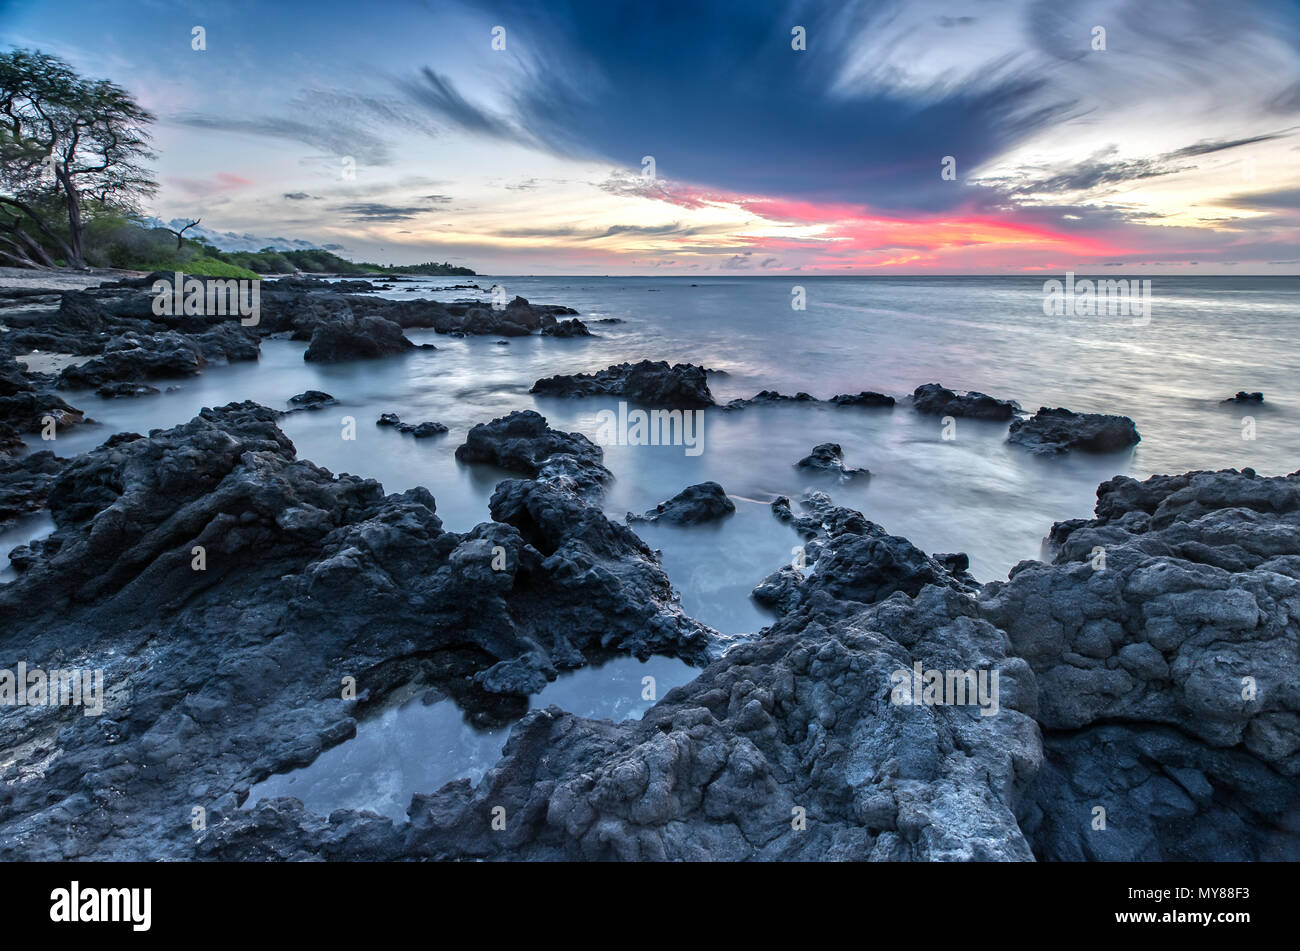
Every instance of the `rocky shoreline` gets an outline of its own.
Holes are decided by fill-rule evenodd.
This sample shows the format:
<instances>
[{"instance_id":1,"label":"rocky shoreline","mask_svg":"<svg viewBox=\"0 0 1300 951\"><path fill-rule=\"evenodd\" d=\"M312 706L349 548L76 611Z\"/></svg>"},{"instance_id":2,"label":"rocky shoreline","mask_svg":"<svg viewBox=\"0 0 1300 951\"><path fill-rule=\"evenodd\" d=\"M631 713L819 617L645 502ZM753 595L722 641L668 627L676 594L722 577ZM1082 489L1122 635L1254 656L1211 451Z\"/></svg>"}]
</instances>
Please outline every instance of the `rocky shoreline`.
<instances>
[{"instance_id":1,"label":"rocky shoreline","mask_svg":"<svg viewBox=\"0 0 1300 951\"><path fill-rule=\"evenodd\" d=\"M119 433L71 460L24 449L19 434L92 422L57 394L68 387L138 386L256 355L269 334L306 341L322 360L380 357L410 350L406 328L465 334L581 336L570 310L515 300L503 308L364 297L372 287L267 282L259 323L153 316L146 282L0 298L0 520L46 510L56 530L10 555L18 579L0 586L0 671L28 665L103 669L106 694L102 717L61 706L11 706L0 723L0 859L174 859L1297 860L1300 847L1300 473L1265 478L1248 469L1109 480L1098 487L1095 517L1051 525L1043 561L1022 561L1005 580L979 585L961 553L930 554L822 493L771 502L772 517L789 525L802 554L757 582L753 597L777 618L750 640L732 640L685 614L655 551L600 508L610 476L600 447L525 410L473 426L455 457L512 471L490 497L490 520L462 533L445 530L427 489L387 494L375 480L334 474L301 458L277 423L285 413L247 401L205 410L186 424L145 434ZM477 725L515 724L501 759L476 786L463 779L413 797L405 824L349 809L317 816L289 798L241 808L255 782L303 765L355 734L357 722L411 684L453 699ZM1008 422L1009 440L1035 453L1123 451L1140 438L1128 418L1044 408L1026 420L1014 402L927 384L903 399L867 392L824 402L881 411L907 401L921 414ZM699 677L661 698L642 719L614 723L526 705L556 675L617 655L678 657L701 668ZM536 382L537 396L622 398L666 409L734 409L815 398L771 393L717 407L702 366L646 362ZM728 517L736 508L718 483L699 483L631 521L686 526ZM919 671L986 673L994 690L978 703L929 702ZM13 358L35 348L89 358L56 374L30 372ZM837 444L824 443L799 463L852 479ZM409 424L380 418L414 437L439 434L439 423ZM330 404L328 393L296 396L294 413ZM900 691L897 675L917 670L917 689Z\"/></svg>"}]
</instances>

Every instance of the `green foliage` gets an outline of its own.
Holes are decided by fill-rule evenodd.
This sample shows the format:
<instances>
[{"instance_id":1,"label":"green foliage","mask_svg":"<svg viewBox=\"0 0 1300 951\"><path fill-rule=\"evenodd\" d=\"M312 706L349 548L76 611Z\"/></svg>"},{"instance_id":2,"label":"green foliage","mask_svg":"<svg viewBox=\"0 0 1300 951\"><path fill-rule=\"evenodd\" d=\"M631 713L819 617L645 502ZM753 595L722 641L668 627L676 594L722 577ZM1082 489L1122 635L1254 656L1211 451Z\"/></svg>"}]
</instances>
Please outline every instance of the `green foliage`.
<instances>
[{"instance_id":1,"label":"green foliage","mask_svg":"<svg viewBox=\"0 0 1300 951\"><path fill-rule=\"evenodd\" d=\"M227 278L234 278L254 280L261 276L250 270L202 255L183 262L173 261L163 261L143 262L131 269L149 271L181 271L187 275Z\"/></svg>"},{"instance_id":2,"label":"green foliage","mask_svg":"<svg viewBox=\"0 0 1300 951\"><path fill-rule=\"evenodd\" d=\"M433 262L418 265L392 266L384 269L387 273L409 275L458 276L476 276L476 271L466 267L454 266L446 262L439 264Z\"/></svg>"}]
</instances>

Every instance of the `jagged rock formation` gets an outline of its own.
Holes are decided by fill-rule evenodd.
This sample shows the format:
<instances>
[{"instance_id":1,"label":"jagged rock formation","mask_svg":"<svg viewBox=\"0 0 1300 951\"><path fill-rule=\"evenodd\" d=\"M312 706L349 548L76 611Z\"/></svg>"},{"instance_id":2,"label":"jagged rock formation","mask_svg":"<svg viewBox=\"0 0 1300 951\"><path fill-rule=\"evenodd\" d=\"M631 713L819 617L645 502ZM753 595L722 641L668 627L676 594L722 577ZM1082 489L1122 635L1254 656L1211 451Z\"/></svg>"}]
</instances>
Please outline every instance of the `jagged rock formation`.
<instances>
[{"instance_id":1,"label":"jagged rock formation","mask_svg":"<svg viewBox=\"0 0 1300 951\"><path fill-rule=\"evenodd\" d=\"M0 854L5 859L180 856L191 850L190 809L203 804L211 820L232 812L250 785L269 773L302 764L352 733L356 716L397 687L413 681L434 683L487 723L515 718L525 709L524 697L557 673L613 651L674 654L702 663L714 633L682 614L655 556L636 536L555 483L504 482L493 499L494 520L463 534L445 531L424 488L386 496L374 480L334 475L295 456L271 409L246 402L206 411L185 425L144 436L123 433L61 467L49 487L48 506L57 530L25 551L18 580L0 587L0 668L14 670L17 662L104 670L104 715L87 717L74 707L12 706L0 723L0 742L14 757L0 786ZM356 697L344 697L344 677L355 677Z\"/></svg>"}]
</instances>

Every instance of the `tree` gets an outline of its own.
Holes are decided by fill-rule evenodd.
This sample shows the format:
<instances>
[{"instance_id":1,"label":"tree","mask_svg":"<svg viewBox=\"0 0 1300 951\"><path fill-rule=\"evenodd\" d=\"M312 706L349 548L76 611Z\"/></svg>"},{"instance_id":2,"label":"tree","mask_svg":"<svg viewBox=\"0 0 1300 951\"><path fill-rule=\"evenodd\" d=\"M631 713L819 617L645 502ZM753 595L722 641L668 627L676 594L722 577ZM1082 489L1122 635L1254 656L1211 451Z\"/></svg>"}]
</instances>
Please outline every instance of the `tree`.
<instances>
[{"instance_id":1,"label":"tree","mask_svg":"<svg viewBox=\"0 0 1300 951\"><path fill-rule=\"evenodd\" d=\"M184 232L196 226L201 222L201 218L190 221L178 230L171 228L164 229L177 237L177 251L181 250L183 243L183 236Z\"/></svg>"},{"instance_id":2,"label":"tree","mask_svg":"<svg viewBox=\"0 0 1300 951\"><path fill-rule=\"evenodd\" d=\"M84 267L82 247L87 206L127 215L139 213L138 201L156 192L156 180L139 162L152 158L145 127L155 117L136 103L128 92L108 80L86 80L56 57L38 51L16 49L0 54L0 255L24 266L53 267L52 249L72 267ZM66 230L55 223L54 208L66 219Z\"/></svg>"}]
</instances>

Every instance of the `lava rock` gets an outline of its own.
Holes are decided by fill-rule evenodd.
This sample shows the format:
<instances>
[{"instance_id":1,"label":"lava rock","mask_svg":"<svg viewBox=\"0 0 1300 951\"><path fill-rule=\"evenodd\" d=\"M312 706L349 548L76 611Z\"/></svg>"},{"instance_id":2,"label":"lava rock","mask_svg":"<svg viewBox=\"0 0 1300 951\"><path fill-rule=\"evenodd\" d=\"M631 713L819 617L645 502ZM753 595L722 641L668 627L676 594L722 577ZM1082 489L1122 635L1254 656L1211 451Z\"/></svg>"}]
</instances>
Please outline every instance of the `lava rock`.
<instances>
[{"instance_id":1,"label":"lava rock","mask_svg":"<svg viewBox=\"0 0 1300 951\"><path fill-rule=\"evenodd\" d=\"M402 328L395 323L380 317L369 316L358 318L350 316L341 320L319 324L313 332L303 359L309 362L335 362L354 359L368 359L399 354L414 349L415 345L403 335Z\"/></svg>"},{"instance_id":2,"label":"lava rock","mask_svg":"<svg viewBox=\"0 0 1300 951\"><path fill-rule=\"evenodd\" d=\"M809 455L801 459L794 465L798 468L827 473L837 476L843 481L859 478L866 478L870 476L870 470L845 466L840 444L826 443L815 447Z\"/></svg>"},{"instance_id":3,"label":"lava rock","mask_svg":"<svg viewBox=\"0 0 1300 951\"><path fill-rule=\"evenodd\" d=\"M64 462L49 451L40 451L14 459L0 458L0 528L20 516L38 511L44 506L50 485Z\"/></svg>"},{"instance_id":4,"label":"lava rock","mask_svg":"<svg viewBox=\"0 0 1300 951\"><path fill-rule=\"evenodd\" d=\"M1075 449L1096 453L1120 451L1137 444L1141 438L1133 420L1125 416L1101 414L1075 413L1067 409L1041 407L1033 417L1014 420L1010 425L1008 442L1023 447L1036 454L1055 454Z\"/></svg>"},{"instance_id":5,"label":"lava rock","mask_svg":"<svg viewBox=\"0 0 1300 951\"><path fill-rule=\"evenodd\" d=\"M544 417L532 410L524 410L471 427L464 444L458 447L455 454L458 460L468 463L486 463L508 470L531 476L543 475L542 470L550 463L549 475L553 478L567 476L588 480L588 486L602 484L613 477L602 464L603 451L583 435L550 429Z\"/></svg>"},{"instance_id":6,"label":"lava rock","mask_svg":"<svg viewBox=\"0 0 1300 951\"><path fill-rule=\"evenodd\" d=\"M104 384L95 391L100 397L108 399L123 398L132 398L140 396L155 395L161 393L158 388L144 383L124 381Z\"/></svg>"},{"instance_id":7,"label":"lava rock","mask_svg":"<svg viewBox=\"0 0 1300 951\"><path fill-rule=\"evenodd\" d=\"M448 427L438 422L429 421L416 424L402 423L396 413L386 413L381 415L377 421L377 425L396 428L399 432L418 438L427 438L448 433Z\"/></svg>"},{"instance_id":8,"label":"lava rock","mask_svg":"<svg viewBox=\"0 0 1300 951\"><path fill-rule=\"evenodd\" d=\"M653 362L646 360L635 364L623 363L589 374L558 375L536 381L530 391L536 395L559 397L615 396L649 406L686 409L714 406L714 400L709 390L704 368L691 364L670 365L664 361Z\"/></svg>"},{"instance_id":9,"label":"lava rock","mask_svg":"<svg viewBox=\"0 0 1300 951\"><path fill-rule=\"evenodd\" d=\"M1262 392L1254 391L1256 392L1238 391L1234 396L1220 401L1223 404L1262 404L1265 400Z\"/></svg>"},{"instance_id":10,"label":"lava rock","mask_svg":"<svg viewBox=\"0 0 1300 951\"><path fill-rule=\"evenodd\" d=\"M299 409L304 410L318 410L338 403L338 400L323 391L309 390L289 398L289 402Z\"/></svg>"},{"instance_id":11,"label":"lava rock","mask_svg":"<svg viewBox=\"0 0 1300 951\"><path fill-rule=\"evenodd\" d=\"M716 482L710 481L688 487L668 501L661 503L643 515L627 514L626 520L630 522L662 522L678 525L695 525L719 520L735 513L735 504L726 494L722 486Z\"/></svg>"},{"instance_id":12,"label":"lava rock","mask_svg":"<svg viewBox=\"0 0 1300 951\"><path fill-rule=\"evenodd\" d=\"M495 520L463 534L444 531L431 495L422 487L387 496L375 481L331 473L297 458L272 409L246 402L213 409L174 429L116 436L60 467L49 486L48 506L56 531L21 554L24 570L0 591L0 666L73 664L103 671L103 717L70 715L66 707L35 705L13 708L0 720L0 743L11 752L0 802L0 859L192 857L197 839L184 821L197 796L207 810L210 832L241 815L237 808L250 786L269 774L302 765L355 732L356 718L408 683L437 688L489 724L508 722L526 711L526 696L558 673L619 651L632 654L671 653L693 663L705 663L717 633L684 615L653 552L632 533L557 484L520 480L504 481L491 500ZM336 854L397 854L402 838L382 836ZM96 819L69 836L66 814L96 800ZM267 836L262 856L299 854L306 846ZM360 687L357 698L340 698L339 679L352 675ZM57 756L49 763L49 744L27 744L29 737L57 735ZM339 816L342 826L360 833L367 824Z\"/></svg>"},{"instance_id":13,"label":"lava rock","mask_svg":"<svg viewBox=\"0 0 1300 951\"><path fill-rule=\"evenodd\" d=\"M552 314L544 314L541 319L541 331L543 335L561 338L568 338L580 336L591 336L590 330L581 320L574 318L558 321Z\"/></svg>"},{"instance_id":14,"label":"lava rock","mask_svg":"<svg viewBox=\"0 0 1300 951\"><path fill-rule=\"evenodd\" d=\"M198 374L207 361L199 345L184 335L174 331L149 334L128 332L108 340L102 355L79 365L68 366L59 374L58 385L62 388L96 388L115 382L135 383L147 380L186 377Z\"/></svg>"},{"instance_id":15,"label":"lava rock","mask_svg":"<svg viewBox=\"0 0 1300 951\"><path fill-rule=\"evenodd\" d=\"M932 415L975 418L996 421L1010 420L1020 408L1017 402L998 399L976 391L959 394L936 383L918 386L912 395L912 404L917 411Z\"/></svg>"},{"instance_id":16,"label":"lava rock","mask_svg":"<svg viewBox=\"0 0 1300 951\"><path fill-rule=\"evenodd\" d=\"M886 408L893 407L896 401L894 397L871 391L863 391L856 394L845 394L832 397L830 402L840 406L858 406L878 408Z\"/></svg>"}]
</instances>

